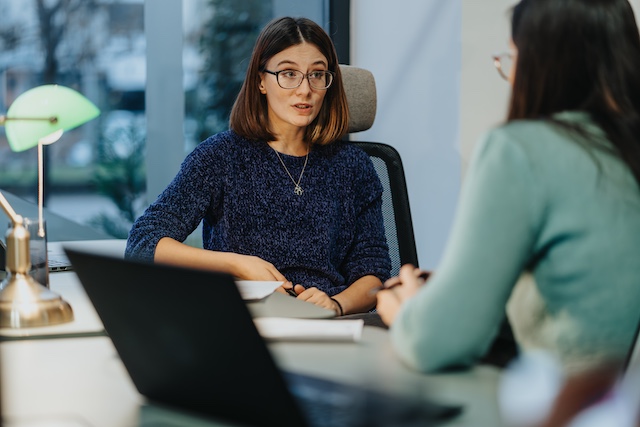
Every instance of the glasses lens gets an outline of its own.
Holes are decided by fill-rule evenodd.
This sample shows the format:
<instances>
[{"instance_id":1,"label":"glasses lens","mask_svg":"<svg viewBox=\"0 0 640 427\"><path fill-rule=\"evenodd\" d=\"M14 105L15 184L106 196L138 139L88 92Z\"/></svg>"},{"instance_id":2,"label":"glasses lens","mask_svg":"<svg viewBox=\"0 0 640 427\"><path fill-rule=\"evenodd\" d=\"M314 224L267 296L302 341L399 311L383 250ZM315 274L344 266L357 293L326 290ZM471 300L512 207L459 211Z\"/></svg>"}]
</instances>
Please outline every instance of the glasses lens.
<instances>
[{"instance_id":1,"label":"glasses lens","mask_svg":"<svg viewBox=\"0 0 640 427\"><path fill-rule=\"evenodd\" d=\"M282 70L277 75L279 84L282 88L286 89L290 89L298 87L302 82L304 75L302 72L295 70Z\"/></svg>"},{"instance_id":2,"label":"glasses lens","mask_svg":"<svg viewBox=\"0 0 640 427\"><path fill-rule=\"evenodd\" d=\"M327 89L331 84L333 80L333 73L326 71L316 71L308 74L308 78L310 83L310 86L315 89Z\"/></svg>"}]
</instances>

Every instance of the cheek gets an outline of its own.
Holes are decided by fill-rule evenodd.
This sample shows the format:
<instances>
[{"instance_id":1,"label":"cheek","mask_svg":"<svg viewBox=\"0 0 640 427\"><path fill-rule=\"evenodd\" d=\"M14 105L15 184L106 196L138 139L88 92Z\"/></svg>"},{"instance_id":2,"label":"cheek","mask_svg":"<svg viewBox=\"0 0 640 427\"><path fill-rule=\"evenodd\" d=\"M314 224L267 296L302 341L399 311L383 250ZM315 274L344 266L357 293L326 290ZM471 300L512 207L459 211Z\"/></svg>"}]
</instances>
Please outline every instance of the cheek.
<instances>
[{"instance_id":1,"label":"cheek","mask_svg":"<svg viewBox=\"0 0 640 427\"><path fill-rule=\"evenodd\" d=\"M326 92L320 95L316 102L317 108L318 106L317 110L320 111L324 103L326 95Z\"/></svg>"}]
</instances>

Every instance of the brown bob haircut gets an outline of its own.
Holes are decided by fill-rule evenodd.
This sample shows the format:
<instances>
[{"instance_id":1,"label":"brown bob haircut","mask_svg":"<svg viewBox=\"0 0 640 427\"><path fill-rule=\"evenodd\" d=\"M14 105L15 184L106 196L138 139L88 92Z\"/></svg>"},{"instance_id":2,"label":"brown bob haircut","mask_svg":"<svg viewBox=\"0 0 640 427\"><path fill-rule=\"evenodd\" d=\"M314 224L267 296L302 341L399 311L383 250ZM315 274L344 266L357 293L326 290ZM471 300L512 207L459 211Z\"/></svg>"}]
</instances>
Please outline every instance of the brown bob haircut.
<instances>
[{"instance_id":1,"label":"brown bob haircut","mask_svg":"<svg viewBox=\"0 0 640 427\"><path fill-rule=\"evenodd\" d=\"M322 28L310 19L284 17L272 20L261 32L256 41L244 82L232 108L229 125L234 132L247 139L257 141L272 141L276 139L269 127L268 113L266 96L259 91L260 73L264 70L269 59L287 48L306 42L315 45L328 60L328 70L335 73L333 84L328 88L319 114L305 129L305 139L308 143L323 145L329 144L343 137L348 132L349 115L347 102L335 48L330 38Z\"/></svg>"}]
</instances>

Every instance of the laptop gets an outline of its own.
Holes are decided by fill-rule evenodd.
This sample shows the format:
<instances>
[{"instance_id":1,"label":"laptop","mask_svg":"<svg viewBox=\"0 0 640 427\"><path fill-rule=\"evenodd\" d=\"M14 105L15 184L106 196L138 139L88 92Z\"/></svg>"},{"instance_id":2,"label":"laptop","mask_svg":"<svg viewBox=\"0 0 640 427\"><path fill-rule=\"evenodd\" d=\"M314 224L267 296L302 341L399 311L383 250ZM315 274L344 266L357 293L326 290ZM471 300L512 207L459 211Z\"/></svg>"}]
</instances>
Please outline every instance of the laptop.
<instances>
[{"instance_id":1,"label":"laptop","mask_svg":"<svg viewBox=\"0 0 640 427\"><path fill-rule=\"evenodd\" d=\"M47 245L47 259L49 270L49 272L56 272L67 271L72 270L72 265L65 252L64 251L63 246L56 242L49 242Z\"/></svg>"},{"instance_id":2,"label":"laptop","mask_svg":"<svg viewBox=\"0 0 640 427\"><path fill-rule=\"evenodd\" d=\"M67 247L66 252L137 390L152 403L240 425L265 426L335 426L429 425L436 420L451 418L461 412L461 406L414 400L380 393L367 389L280 370L254 324L247 305L242 299L231 275L157 264L143 263Z\"/></svg>"},{"instance_id":3,"label":"laptop","mask_svg":"<svg viewBox=\"0 0 640 427\"><path fill-rule=\"evenodd\" d=\"M61 245L56 245L54 241L47 244L47 259L49 272L69 271L73 268ZM0 270L4 272L6 264L6 245L0 240Z\"/></svg>"}]
</instances>

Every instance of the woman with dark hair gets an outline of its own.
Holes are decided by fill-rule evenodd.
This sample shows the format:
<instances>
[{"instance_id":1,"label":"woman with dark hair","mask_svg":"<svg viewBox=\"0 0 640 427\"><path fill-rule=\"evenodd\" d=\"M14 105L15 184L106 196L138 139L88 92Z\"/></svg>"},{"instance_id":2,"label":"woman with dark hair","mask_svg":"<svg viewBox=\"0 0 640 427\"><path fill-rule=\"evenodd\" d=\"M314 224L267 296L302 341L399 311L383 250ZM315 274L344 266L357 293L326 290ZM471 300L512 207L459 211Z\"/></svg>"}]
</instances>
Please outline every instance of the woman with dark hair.
<instances>
[{"instance_id":1,"label":"woman with dark hair","mask_svg":"<svg viewBox=\"0 0 640 427\"><path fill-rule=\"evenodd\" d=\"M452 232L440 266L423 287L420 272L411 265L403 266L399 276L384 284L389 288L378 293L378 312L390 327L394 347L402 359L419 370L432 371L454 366L467 366L477 361L487 350L500 325L505 307L520 350L541 349L553 353L570 373L626 357L640 316L640 38L632 9L627 0L522 0L514 7L512 17L512 55L515 65L508 77L513 84L507 123L490 131L476 147L464 186Z\"/></svg>"},{"instance_id":2,"label":"woman with dark hair","mask_svg":"<svg viewBox=\"0 0 640 427\"><path fill-rule=\"evenodd\" d=\"M286 282L278 290L335 311L339 315L368 311L376 304L371 291L389 277L390 264L381 211L382 187L369 157L361 150L339 140L348 130L349 114L335 48L325 31L311 20L287 18L275 19L265 27L257 39L244 82L230 115L230 130L209 137L187 156L174 180L134 224L128 237L126 257L226 272L244 280L272 280ZM182 243L203 221L203 250Z\"/></svg>"}]
</instances>

